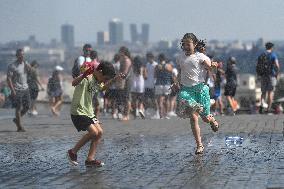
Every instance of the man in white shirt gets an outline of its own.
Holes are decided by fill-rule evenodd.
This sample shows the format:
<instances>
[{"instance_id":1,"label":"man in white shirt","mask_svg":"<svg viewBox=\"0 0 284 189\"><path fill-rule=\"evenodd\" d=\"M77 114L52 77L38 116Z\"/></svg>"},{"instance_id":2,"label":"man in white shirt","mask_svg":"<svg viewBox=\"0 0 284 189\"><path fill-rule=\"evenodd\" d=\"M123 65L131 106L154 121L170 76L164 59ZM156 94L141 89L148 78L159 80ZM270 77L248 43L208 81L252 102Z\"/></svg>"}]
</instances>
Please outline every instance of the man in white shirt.
<instances>
[{"instance_id":1,"label":"man in white shirt","mask_svg":"<svg viewBox=\"0 0 284 189\"><path fill-rule=\"evenodd\" d=\"M156 107L155 90L155 77L154 79L155 67L156 67L158 63L154 61L154 55L150 52L146 54L147 62L145 72L145 91L144 95L145 99L145 108L148 108L152 106L154 109L158 109ZM158 115L159 117L159 113L157 113Z\"/></svg>"},{"instance_id":2,"label":"man in white shirt","mask_svg":"<svg viewBox=\"0 0 284 189\"><path fill-rule=\"evenodd\" d=\"M90 56L91 55L92 47L90 44L85 44L83 47L83 55L79 56L74 63L72 70L72 75L74 79L75 77L79 76L80 72L80 68L84 62L91 62L92 60Z\"/></svg>"}]
</instances>

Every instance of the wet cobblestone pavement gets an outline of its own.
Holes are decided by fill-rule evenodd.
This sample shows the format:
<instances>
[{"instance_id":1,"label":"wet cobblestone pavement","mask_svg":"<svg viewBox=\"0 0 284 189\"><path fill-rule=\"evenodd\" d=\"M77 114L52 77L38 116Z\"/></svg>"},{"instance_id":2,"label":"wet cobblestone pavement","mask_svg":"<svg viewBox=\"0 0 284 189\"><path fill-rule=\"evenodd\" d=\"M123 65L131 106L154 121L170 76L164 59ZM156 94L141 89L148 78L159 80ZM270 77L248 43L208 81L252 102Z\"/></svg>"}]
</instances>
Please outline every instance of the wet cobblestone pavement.
<instances>
[{"instance_id":1,"label":"wet cobblestone pavement","mask_svg":"<svg viewBox=\"0 0 284 189\"><path fill-rule=\"evenodd\" d=\"M88 144L78 155L80 165L76 167L70 165L66 157L66 151L73 146L83 133L77 133L69 118L67 106L65 112L58 118L50 117L48 113L42 114L35 118L25 117L24 123L27 133L16 133L10 117L5 115L11 115L9 111L0 111L0 135L0 188L148 188L263 188L284 188L284 154L283 127L284 115L244 115L217 117L221 124L220 132L216 134L212 132L209 126L200 122L203 139L205 146L205 153L201 156L194 155L195 143L189 125L189 121L179 119L163 120L137 120L126 122L119 122L107 118L103 119L104 136L99 147L97 157L105 162L105 167L88 169L84 166L84 162L88 148ZM241 136L245 139L241 147L230 148L225 145L225 136Z\"/></svg>"}]
</instances>

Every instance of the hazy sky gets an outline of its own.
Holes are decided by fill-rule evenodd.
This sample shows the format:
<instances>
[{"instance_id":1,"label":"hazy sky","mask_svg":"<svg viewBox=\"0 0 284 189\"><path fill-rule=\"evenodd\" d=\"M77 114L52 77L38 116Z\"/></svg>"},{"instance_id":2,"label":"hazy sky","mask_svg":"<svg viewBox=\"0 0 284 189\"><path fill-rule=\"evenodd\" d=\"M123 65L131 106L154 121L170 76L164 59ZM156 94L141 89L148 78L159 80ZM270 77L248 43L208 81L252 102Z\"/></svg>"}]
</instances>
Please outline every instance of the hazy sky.
<instances>
[{"instance_id":1,"label":"hazy sky","mask_svg":"<svg viewBox=\"0 0 284 189\"><path fill-rule=\"evenodd\" d=\"M75 26L75 41L79 42L96 41L96 32L100 30L108 31L108 22L115 17L120 18L124 24L124 38L129 39L129 23L136 23L141 24L145 22L150 24L150 41L157 41L160 39L171 39L180 38L185 32L195 32L199 38L226 40L236 39L245 40L254 40L261 37L268 40L283 39L284 31L284 0L194 0L94 0L0 0L0 43L6 42L10 40L18 40L27 39L29 35L35 34L38 41L47 42L52 38L60 39L60 26L66 22Z\"/></svg>"}]
</instances>

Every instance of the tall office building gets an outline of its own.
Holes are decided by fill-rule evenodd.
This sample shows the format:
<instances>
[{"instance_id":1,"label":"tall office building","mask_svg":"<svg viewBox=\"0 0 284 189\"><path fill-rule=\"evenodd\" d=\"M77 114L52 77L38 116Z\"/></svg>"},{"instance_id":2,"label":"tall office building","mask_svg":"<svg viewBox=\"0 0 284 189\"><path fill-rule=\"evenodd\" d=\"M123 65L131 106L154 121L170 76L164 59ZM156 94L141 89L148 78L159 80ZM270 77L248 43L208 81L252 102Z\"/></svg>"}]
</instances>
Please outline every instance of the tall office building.
<instances>
[{"instance_id":1,"label":"tall office building","mask_svg":"<svg viewBox=\"0 0 284 189\"><path fill-rule=\"evenodd\" d=\"M69 49L74 47L74 27L73 25L65 24L61 26L61 40L63 44L64 44L66 48L70 48Z\"/></svg>"},{"instance_id":2,"label":"tall office building","mask_svg":"<svg viewBox=\"0 0 284 189\"><path fill-rule=\"evenodd\" d=\"M130 24L130 32L131 42L134 44L138 42L142 43L143 44L148 44L149 40L149 32L150 26L151 25L143 23L145 24L142 24L142 30L140 34L137 29L137 25L135 24Z\"/></svg>"},{"instance_id":3,"label":"tall office building","mask_svg":"<svg viewBox=\"0 0 284 189\"><path fill-rule=\"evenodd\" d=\"M112 19L109 23L109 30L110 44L113 45L117 45L122 43L123 41L123 24L119 19L116 18Z\"/></svg>"},{"instance_id":4,"label":"tall office building","mask_svg":"<svg viewBox=\"0 0 284 189\"><path fill-rule=\"evenodd\" d=\"M98 32L97 33L97 44L100 46L102 46L108 43L109 41L109 33L108 32L100 31Z\"/></svg>"},{"instance_id":5,"label":"tall office building","mask_svg":"<svg viewBox=\"0 0 284 189\"><path fill-rule=\"evenodd\" d=\"M150 25L145 23L143 24L142 25L142 29L141 38L141 42L144 44L148 44L149 40L149 35Z\"/></svg>"},{"instance_id":6,"label":"tall office building","mask_svg":"<svg viewBox=\"0 0 284 189\"><path fill-rule=\"evenodd\" d=\"M131 41L132 43L136 43L139 39L139 35L137 29L137 25L135 24L130 24L130 31Z\"/></svg>"}]
</instances>

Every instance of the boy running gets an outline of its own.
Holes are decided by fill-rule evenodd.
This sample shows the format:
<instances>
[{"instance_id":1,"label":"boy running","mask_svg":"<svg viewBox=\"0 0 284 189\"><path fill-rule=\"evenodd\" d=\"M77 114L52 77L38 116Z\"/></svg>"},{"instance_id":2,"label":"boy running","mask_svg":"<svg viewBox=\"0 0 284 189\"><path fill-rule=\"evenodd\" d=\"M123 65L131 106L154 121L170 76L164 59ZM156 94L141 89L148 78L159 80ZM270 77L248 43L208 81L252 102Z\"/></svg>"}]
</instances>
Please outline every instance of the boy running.
<instances>
[{"instance_id":1,"label":"boy running","mask_svg":"<svg viewBox=\"0 0 284 189\"><path fill-rule=\"evenodd\" d=\"M100 167L105 164L101 161L95 159L96 149L103 132L102 128L94 113L93 105L92 100L94 93L99 90L103 90L114 80L115 72L113 65L111 63L105 62L98 65L96 69L94 67L91 63L85 63L81 66L86 69L81 69L82 74L77 77L73 80L72 84L75 88L71 105L71 118L74 125L78 131L88 131L76 144L72 149L68 150L67 156L70 162L74 165L78 165L77 158L77 153L87 142L91 141L89 152L85 164L88 167ZM104 87L100 83L107 82Z\"/></svg>"}]
</instances>

